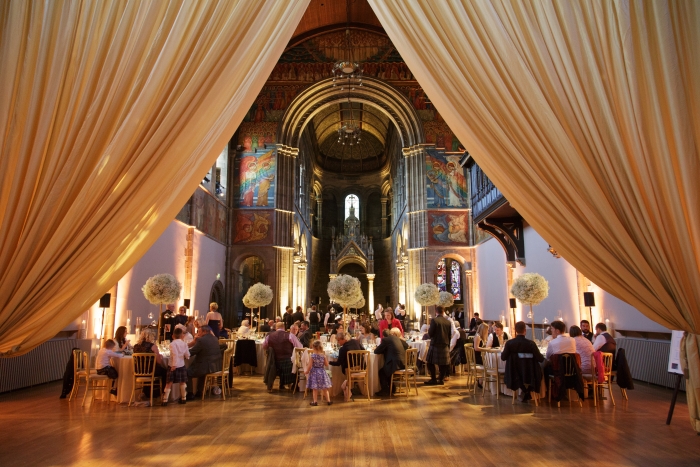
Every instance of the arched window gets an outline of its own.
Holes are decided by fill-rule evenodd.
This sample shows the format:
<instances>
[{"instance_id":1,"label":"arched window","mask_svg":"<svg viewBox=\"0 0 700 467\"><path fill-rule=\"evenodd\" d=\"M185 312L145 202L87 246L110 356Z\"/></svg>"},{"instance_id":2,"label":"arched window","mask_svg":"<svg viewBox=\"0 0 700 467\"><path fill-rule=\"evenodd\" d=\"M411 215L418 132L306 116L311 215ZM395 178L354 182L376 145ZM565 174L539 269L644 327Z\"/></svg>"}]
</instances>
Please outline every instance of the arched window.
<instances>
[{"instance_id":1,"label":"arched window","mask_svg":"<svg viewBox=\"0 0 700 467\"><path fill-rule=\"evenodd\" d=\"M351 194L345 197L345 215L344 219L348 219L350 216L350 210L352 206L354 209L354 214L357 219L359 219L360 215L359 203L359 199L355 194Z\"/></svg>"},{"instance_id":2,"label":"arched window","mask_svg":"<svg viewBox=\"0 0 700 467\"><path fill-rule=\"evenodd\" d=\"M455 302L459 302L462 300L461 281L461 268L459 262L448 258L441 258L437 264L436 285L440 291L448 291L452 293Z\"/></svg>"}]
</instances>

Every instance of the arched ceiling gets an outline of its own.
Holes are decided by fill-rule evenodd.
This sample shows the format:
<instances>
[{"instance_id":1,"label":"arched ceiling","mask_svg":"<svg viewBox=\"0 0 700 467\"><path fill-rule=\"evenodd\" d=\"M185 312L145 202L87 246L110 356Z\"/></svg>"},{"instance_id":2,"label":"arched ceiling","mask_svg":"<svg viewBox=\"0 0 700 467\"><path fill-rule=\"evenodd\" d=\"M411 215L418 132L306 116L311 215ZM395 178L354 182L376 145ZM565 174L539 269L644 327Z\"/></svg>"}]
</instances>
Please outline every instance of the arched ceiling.
<instances>
[{"instance_id":1,"label":"arched ceiling","mask_svg":"<svg viewBox=\"0 0 700 467\"><path fill-rule=\"evenodd\" d=\"M381 24L366 0L349 0L349 18L346 1L342 0L311 0L307 9L293 35L289 45L296 44L322 31L326 32L338 28L344 28L349 20L352 27L373 30L377 32L383 31Z\"/></svg>"}]
</instances>

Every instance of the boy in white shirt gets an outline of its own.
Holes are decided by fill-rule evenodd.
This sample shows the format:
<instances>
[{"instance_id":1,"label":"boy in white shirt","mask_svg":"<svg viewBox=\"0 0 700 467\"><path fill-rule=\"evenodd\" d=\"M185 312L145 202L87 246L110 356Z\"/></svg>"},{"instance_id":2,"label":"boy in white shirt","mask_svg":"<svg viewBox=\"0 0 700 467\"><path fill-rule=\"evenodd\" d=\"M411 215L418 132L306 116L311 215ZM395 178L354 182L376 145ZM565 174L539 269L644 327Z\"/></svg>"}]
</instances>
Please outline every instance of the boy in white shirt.
<instances>
[{"instance_id":1,"label":"boy in white shirt","mask_svg":"<svg viewBox=\"0 0 700 467\"><path fill-rule=\"evenodd\" d=\"M118 372L111 364L111 357L121 357L121 355L113 351L116 346L116 341L109 339L105 341L103 347L98 352L96 357L95 366L98 375L105 375L112 380L112 387L109 393L116 396L117 392L115 385L115 382L118 377Z\"/></svg>"},{"instance_id":2,"label":"boy in white shirt","mask_svg":"<svg viewBox=\"0 0 700 467\"><path fill-rule=\"evenodd\" d=\"M167 406L168 401L171 389L173 383L179 383L181 398L179 401L180 404L186 404L186 385L188 377L185 365L185 360L190 358L189 348L183 339L183 332L181 328L175 328L172 336L172 340L169 346L170 350L170 356L169 367L166 380L167 382L163 394L162 405Z\"/></svg>"}]
</instances>

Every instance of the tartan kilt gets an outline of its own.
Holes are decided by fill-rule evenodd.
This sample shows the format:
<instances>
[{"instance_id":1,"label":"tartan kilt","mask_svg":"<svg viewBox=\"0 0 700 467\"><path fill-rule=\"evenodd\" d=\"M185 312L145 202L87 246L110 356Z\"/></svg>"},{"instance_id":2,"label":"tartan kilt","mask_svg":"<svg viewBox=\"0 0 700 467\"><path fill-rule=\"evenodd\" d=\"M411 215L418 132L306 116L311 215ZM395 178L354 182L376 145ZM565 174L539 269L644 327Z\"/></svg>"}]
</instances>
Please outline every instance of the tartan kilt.
<instances>
[{"instance_id":1,"label":"tartan kilt","mask_svg":"<svg viewBox=\"0 0 700 467\"><path fill-rule=\"evenodd\" d=\"M427 363L437 365L450 365L451 363L450 359L449 346L442 346L438 347L436 346L430 345L426 359Z\"/></svg>"},{"instance_id":2,"label":"tartan kilt","mask_svg":"<svg viewBox=\"0 0 700 467\"><path fill-rule=\"evenodd\" d=\"M277 376L280 378L280 384L285 385L294 383L296 380L295 376L292 372L293 364L291 359L285 359L274 362L276 363Z\"/></svg>"},{"instance_id":3,"label":"tartan kilt","mask_svg":"<svg viewBox=\"0 0 700 467\"><path fill-rule=\"evenodd\" d=\"M177 368L173 371L169 368L166 378L166 383L187 383L188 375L186 367L182 366Z\"/></svg>"},{"instance_id":4,"label":"tartan kilt","mask_svg":"<svg viewBox=\"0 0 700 467\"><path fill-rule=\"evenodd\" d=\"M309 328L312 334L315 334L319 329L319 328L318 324L311 323Z\"/></svg>"}]
</instances>

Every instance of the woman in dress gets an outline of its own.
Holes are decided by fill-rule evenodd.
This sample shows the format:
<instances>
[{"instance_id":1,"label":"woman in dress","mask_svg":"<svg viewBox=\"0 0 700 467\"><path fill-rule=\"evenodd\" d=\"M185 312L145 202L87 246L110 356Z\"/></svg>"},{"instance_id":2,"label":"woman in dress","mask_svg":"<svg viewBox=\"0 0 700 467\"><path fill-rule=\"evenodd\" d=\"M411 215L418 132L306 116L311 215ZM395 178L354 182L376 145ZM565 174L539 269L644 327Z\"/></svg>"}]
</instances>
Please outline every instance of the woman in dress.
<instances>
[{"instance_id":1,"label":"woman in dress","mask_svg":"<svg viewBox=\"0 0 700 467\"><path fill-rule=\"evenodd\" d=\"M116 330L114 339L117 344L117 348L116 351L120 351L122 352L129 349L131 346L130 341L126 337L127 333L127 329L125 326L120 326Z\"/></svg>"},{"instance_id":2,"label":"woman in dress","mask_svg":"<svg viewBox=\"0 0 700 467\"><path fill-rule=\"evenodd\" d=\"M488 333L489 328L488 324L482 322L477 328L477 332L474 337L474 341L475 359L477 365L483 365L483 359L482 361L481 351L488 347L486 346L489 334Z\"/></svg>"},{"instance_id":3,"label":"woman in dress","mask_svg":"<svg viewBox=\"0 0 700 467\"><path fill-rule=\"evenodd\" d=\"M574 325L570 327L569 334L574 339L576 347L576 353L580 355L581 363L581 370L582 374L592 374L591 357L595 350L592 343L584 337L582 331L579 326Z\"/></svg>"},{"instance_id":4,"label":"woman in dress","mask_svg":"<svg viewBox=\"0 0 700 467\"><path fill-rule=\"evenodd\" d=\"M331 380L325 369L329 364L320 340L315 340L312 345L312 351L307 365L305 369L305 373L307 380L307 387L313 390L313 402L309 405L317 406L318 391L322 391L322 396L326 399L329 407L332 403L330 399L329 389L332 385Z\"/></svg>"},{"instance_id":5,"label":"woman in dress","mask_svg":"<svg viewBox=\"0 0 700 467\"><path fill-rule=\"evenodd\" d=\"M223 320L221 315L218 311L218 305L215 301L210 304L210 310L206 316L206 324L211 328L214 335L218 338L220 331L223 327Z\"/></svg>"}]
</instances>

